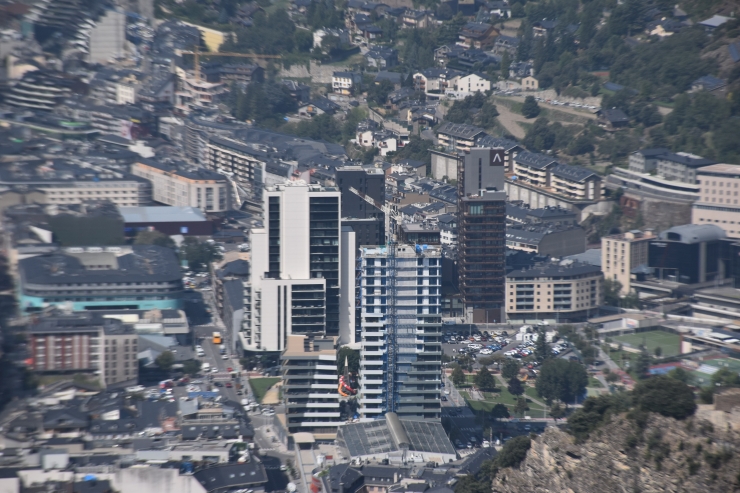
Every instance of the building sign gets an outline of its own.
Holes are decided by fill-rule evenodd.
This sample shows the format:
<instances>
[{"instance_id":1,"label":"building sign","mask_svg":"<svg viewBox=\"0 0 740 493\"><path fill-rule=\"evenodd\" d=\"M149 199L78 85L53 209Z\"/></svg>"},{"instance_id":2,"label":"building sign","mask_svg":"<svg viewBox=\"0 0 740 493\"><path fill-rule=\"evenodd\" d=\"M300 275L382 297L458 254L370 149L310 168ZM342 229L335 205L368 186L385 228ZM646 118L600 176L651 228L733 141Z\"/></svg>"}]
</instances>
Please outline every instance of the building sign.
<instances>
[{"instance_id":1,"label":"building sign","mask_svg":"<svg viewBox=\"0 0 740 493\"><path fill-rule=\"evenodd\" d=\"M492 150L491 155L491 161L490 166L504 166L505 152L503 149L495 149L497 150Z\"/></svg>"}]
</instances>

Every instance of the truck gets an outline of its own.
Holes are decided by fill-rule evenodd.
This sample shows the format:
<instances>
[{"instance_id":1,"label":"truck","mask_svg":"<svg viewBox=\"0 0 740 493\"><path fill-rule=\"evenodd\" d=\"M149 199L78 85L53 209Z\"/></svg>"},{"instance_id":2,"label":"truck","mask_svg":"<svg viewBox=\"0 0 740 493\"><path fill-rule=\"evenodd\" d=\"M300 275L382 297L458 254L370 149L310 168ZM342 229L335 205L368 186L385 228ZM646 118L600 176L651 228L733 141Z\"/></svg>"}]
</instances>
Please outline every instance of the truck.
<instances>
[{"instance_id":1,"label":"truck","mask_svg":"<svg viewBox=\"0 0 740 493\"><path fill-rule=\"evenodd\" d=\"M220 332L216 331L214 331L212 337L212 341L214 345L218 345L222 344L222 338Z\"/></svg>"},{"instance_id":2,"label":"truck","mask_svg":"<svg viewBox=\"0 0 740 493\"><path fill-rule=\"evenodd\" d=\"M201 371L204 373L209 373L210 371L210 365L208 362L204 362L201 366Z\"/></svg>"},{"instance_id":3,"label":"truck","mask_svg":"<svg viewBox=\"0 0 740 493\"><path fill-rule=\"evenodd\" d=\"M222 355L226 354L226 346L223 344L222 343L219 347L220 354Z\"/></svg>"}]
</instances>

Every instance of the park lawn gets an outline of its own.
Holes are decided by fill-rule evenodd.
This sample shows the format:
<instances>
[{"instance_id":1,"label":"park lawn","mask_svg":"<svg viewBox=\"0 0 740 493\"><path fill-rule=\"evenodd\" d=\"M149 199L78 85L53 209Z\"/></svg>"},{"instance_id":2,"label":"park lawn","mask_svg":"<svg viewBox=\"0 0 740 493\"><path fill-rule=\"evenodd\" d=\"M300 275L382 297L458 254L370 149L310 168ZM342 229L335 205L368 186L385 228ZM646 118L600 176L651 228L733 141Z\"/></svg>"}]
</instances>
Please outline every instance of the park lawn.
<instances>
[{"instance_id":1,"label":"park lawn","mask_svg":"<svg viewBox=\"0 0 740 493\"><path fill-rule=\"evenodd\" d=\"M590 375L589 374L588 381L588 387L593 388L603 388L603 386L601 382L596 378Z\"/></svg>"},{"instance_id":2,"label":"park lawn","mask_svg":"<svg viewBox=\"0 0 740 493\"><path fill-rule=\"evenodd\" d=\"M516 397L510 393L505 387L497 387L498 392L482 392L485 400L481 401L470 400L468 392L459 392L474 411L482 410L489 413L495 405L500 403L506 405L512 413L516 402ZM528 402L530 408L530 412L542 412L543 408L538 404L531 401L531 396L525 391L525 398L529 397ZM529 386L524 389L530 390ZM534 397L537 398L535 392ZM534 391L533 387L531 390Z\"/></svg>"},{"instance_id":3,"label":"park lawn","mask_svg":"<svg viewBox=\"0 0 740 493\"><path fill-rule=\"evenodd\" d=\"M532 399L536 399L540 401L541 401L545 400L538 396L537 392L535 387L525 386L525 396L530 398Z\"/></svg>"},{"instance_id":4,"label":"park lawn","mask_svg":"<svg viewBox=\"0 0 740 493\"><path fill-rule=\"evenodd\" d=\"M613 342L618 343L622 342L628 344L633 348L639 348L643 343L650 355L653 355L656 347L662 348L662 357L672 357L680 354L680 335L661 331L648 331L646 332L637 333L614 337Z\"/></svg>"},{"instance_id":5,"label":"park lawn","mask_svg":"<svg viewBox=\"0 0 740 493\"><path fill-rule=\"evenodd\" d=\"M278 377L266 377L264 378L250 378L249 381L255 396L256 402L261 402L268 389L277 383L282 379Z\"/></svg>"}]
</instances>

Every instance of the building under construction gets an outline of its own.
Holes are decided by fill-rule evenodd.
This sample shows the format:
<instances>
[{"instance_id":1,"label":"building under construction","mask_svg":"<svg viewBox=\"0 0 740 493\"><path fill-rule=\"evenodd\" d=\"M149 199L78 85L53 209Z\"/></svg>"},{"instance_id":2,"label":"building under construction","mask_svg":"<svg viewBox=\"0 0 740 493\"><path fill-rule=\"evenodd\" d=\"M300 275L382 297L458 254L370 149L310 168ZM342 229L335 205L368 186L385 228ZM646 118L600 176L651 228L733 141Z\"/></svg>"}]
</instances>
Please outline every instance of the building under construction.
<instances>
[{"instance_id":1,"label":"building under construction","mask_svg":"<svg viewBox=\"0 0 740 493\"><path fill-rule=\"evenodd\" d=\"M379 418L388 412L396 412L399 418L411 420L439 420L441 415L440 399L441 369L441 320L440 310L441 268L441 251L439 247L423 247L419 245L398 245L392 242L388 246L362 247L358 265L361 290L361 314L360 383L359 413L361 420L367 421Z\"/></svg>"}]
</instances>

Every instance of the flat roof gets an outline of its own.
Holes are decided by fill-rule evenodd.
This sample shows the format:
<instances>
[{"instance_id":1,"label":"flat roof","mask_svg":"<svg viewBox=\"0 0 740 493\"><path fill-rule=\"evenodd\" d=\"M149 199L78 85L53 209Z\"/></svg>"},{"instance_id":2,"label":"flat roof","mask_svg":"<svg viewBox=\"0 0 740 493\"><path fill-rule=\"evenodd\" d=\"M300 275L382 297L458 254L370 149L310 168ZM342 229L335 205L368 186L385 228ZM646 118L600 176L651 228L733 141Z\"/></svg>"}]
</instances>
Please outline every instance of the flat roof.
<instances>
[{"instance_id":1,"label":"flat roof","mask_svg":"<svg viewBox=\"0 0 740 493\"><path fill-rule=\"evenodd\" d=\"M178 222L203 222L208 221L200 209L193 207L165 206L144 206L140 207L132 206L120 206L118 209L123 218L125 223L155 223Z\"/></svg>"}]
</instances>

